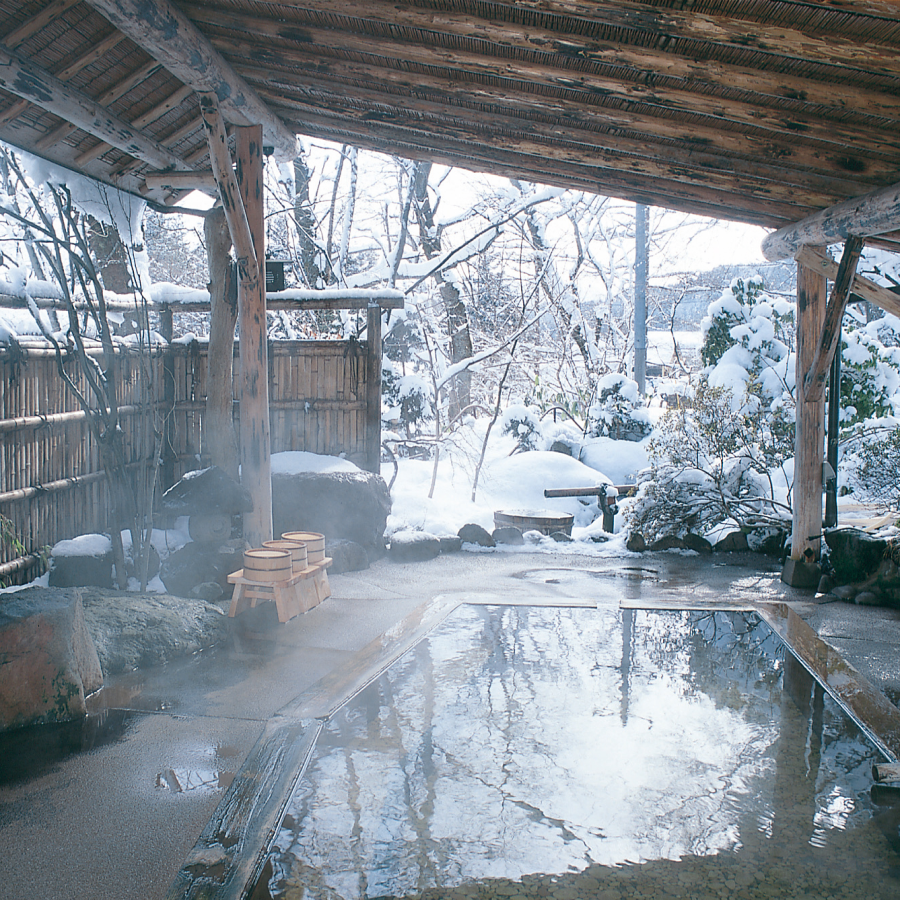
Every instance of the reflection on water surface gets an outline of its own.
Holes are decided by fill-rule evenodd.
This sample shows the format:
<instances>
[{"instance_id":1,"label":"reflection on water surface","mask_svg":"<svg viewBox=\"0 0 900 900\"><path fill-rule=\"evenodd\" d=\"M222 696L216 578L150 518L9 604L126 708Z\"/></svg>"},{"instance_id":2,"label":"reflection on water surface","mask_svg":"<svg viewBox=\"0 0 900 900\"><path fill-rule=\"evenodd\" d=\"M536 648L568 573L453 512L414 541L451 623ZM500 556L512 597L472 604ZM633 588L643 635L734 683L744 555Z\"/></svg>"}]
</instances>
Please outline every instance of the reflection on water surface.
<instances>
[{"instance_id":1,"label":"reflection on water surface","mask_svg":"<svg viewBox=\"0 0 900 900\"><path fill-rule=\"evenodd\" d=\"M874 750L753 614L465 606L330 720L280 830L272 858L271 895L296 900L407 897L626 898L881 898L900 896L897 849L900 806L874 806L869 794Z\"/></svg>"}]
</instances>

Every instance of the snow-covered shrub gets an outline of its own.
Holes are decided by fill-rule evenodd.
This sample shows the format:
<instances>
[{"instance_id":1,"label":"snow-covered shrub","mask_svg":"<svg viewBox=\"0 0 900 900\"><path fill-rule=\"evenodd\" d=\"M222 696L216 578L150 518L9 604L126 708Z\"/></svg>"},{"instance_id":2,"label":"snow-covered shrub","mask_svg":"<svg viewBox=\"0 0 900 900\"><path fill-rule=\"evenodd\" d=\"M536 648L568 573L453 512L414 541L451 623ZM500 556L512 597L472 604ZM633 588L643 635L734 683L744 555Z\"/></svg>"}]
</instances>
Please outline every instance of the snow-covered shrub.
<instances>
[{"instance_id":1,"label":"snow-covered shrub","mask_svg":"<svg viewBox=\"0 0 900 900\"><path fill-rule=\"evenodd\" d=\"M771 471L774 465L783 458L778 437L765 429L766 415L751 417L733 404L730 391L701 383L697 389L692 408L670 410L660 422L649 446L651 465L642 482L638 497L629 507L629 529L641 532L649 542L667 535L683 536L689 532L704 533L729 518L742 526L783 520L791 513L787 505L777 499Z\"/></svg>"},{"instance_id":2,"label":"snow-covered shrub","mask_svg":"<svg viewBox=\"0 0 900 900\"><path fill-rule=\"evenodd\" d=\"M894 404L900 405L900 350L896 347L886 347L880 339L876 322L860 327L846 323L842 335L841 380L841 426L845 427L859 423L871 418L889 416L895 412Z\"/></svg>"},{"instance_id":3,"label":"snow-covered shrub","mask_svg":"<svg viewBox=\"0 0 900 900\"><path fill-rule=\"evenodd\" d=\"M900 469L900 419L892 416L881 419L872 419L857 425L846 432L841 446L840 489L841 494L852 494L861 501L880 503L896 508L900 502L900 479L897 474Z\"/></svg>"},{"instance_id":4,"label":"snow-covered shrub","mask_svg":"<svg viewBox=\"0 0 900 900\"><path fill-rule=\"evenodd\" d=\"M611 373L599 378L596 387L596 397L588 412L586 435L590 437L609 437L616 440L639 441L648 436L652 430L652 425L636 382L621 374Z\"/></svg>"},{"instance_id":5,"label":"snow-covered shrub","mask_svg":"<svg viewBox=\"0 0 900 900\"><path fill-rule=\"evenodd\" d=\"M511 435L516 441L518 450L523 451L537 450L541 436L541 422L535 411L523 405L512 405L504 411L499 422L501 433Z\"/></svg>"},{"instance_id":6,"label":"snow-covered shrub","mask_svg":"<svg viewBox=\"0 0 900 900\"><path fill-rule=\"evenodd\" d=\"M382 419L388 429L402 428L407 439L411 438L422 432L424 424L434 416L434 399L432 387L425 379L416 374L401 374L389 359L384 358L382 372Z\"/></svg>"},{"instance_id":7,"label":"snow-covered shrub","mask_svg":"<svg viewBox=\"0 0 900 900\"><path fill-rule=\"evenodd\" d=\"M711 386L730 390L737 408L744 408L752 414L763 404L774 411L793 404L794 368L794 303L764 293L762 280L758 275L745 280L739 278L734 280L729 289L708 307L708 312L702 323L704 339L700 354L705 365L704 375Z\"/></svg>"}]
</instances>

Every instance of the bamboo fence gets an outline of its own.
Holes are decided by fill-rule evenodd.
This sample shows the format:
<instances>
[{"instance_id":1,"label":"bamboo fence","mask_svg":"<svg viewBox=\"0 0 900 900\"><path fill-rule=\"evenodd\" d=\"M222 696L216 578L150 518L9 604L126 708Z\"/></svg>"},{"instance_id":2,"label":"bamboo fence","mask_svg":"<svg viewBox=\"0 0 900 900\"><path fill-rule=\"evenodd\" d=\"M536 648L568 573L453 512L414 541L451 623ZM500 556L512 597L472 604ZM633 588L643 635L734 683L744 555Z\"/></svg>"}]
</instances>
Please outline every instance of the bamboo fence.
<instances>
[{"instance_id":1,"label":"bamboo fence","mask_svg":"<svg viewBox=\"0 0 900 900\"><path fill-rule=\"evenodd\" d=\"M0 515L5 519L0 550L0 582L25 583L37 574L41 550L59 540L108 529L108 492L99 450L85 414L59 376L54 352L30 347L16 353L0 348ZM366 469L377 459L379 437L371 422L380 420L380 397L366 387L373 370L366 341L279 341L268 344L271 451L302 450L331 455L341 454ZM207 374L207 344L196 341L186 344L172 344L151 354L123 353L117 395L128 463L133 470L156 464L160 465L160 494L186 472L210 464L203 431ZM75 356L64 359L64 366L81 389L86 389ZM166 428L161 460L155 461L153 425ZM239 397L239 355L235 346L234 396ZM235 402L235 428L240 428L239 402ZM148 404L145 391L149 380L154 399Z\"/></svg>"}]
</instances>

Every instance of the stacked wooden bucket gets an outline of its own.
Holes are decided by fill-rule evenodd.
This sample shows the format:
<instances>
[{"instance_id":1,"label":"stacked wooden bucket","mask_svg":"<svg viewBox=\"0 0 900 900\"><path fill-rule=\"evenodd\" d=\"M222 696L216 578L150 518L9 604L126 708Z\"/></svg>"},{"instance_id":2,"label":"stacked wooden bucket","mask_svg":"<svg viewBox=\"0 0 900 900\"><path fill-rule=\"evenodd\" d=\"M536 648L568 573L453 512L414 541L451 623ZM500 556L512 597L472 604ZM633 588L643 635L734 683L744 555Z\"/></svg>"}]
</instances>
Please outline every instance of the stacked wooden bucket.
<instances>
[{"instance_id":1,"label":"stacked wooden bucket","mask_svg":"<svg viewBox=\"0 0 900 900\"><path fill-rule=\"evenodd\" d=\"M244 568L229 575L227 580L235 586L229 615L233 617L246 608L254 608L260 600L274 600L280 622L285 622L297 615L306 612L331 595L326 571L333 561L324 554L324 535L317 533L296 531L283 533L281 540L264 541L263 547L246 550L243 555Z\"/></svg>"}]
</instances>

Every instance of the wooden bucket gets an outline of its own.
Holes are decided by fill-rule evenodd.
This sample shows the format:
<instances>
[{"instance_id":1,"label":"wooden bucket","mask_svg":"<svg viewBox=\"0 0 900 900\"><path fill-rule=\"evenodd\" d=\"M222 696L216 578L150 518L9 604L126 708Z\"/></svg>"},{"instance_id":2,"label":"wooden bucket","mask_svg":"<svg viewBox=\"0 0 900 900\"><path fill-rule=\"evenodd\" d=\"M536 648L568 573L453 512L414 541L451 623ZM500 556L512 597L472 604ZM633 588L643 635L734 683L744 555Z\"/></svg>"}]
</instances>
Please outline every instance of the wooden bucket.
<instances>
[{"instance_id":1,"label":"wooden bucket","mask_svg":"<svg viewBox=\"0 0 900 900\"><path fill-rule=\"evenodd\" d=\"M263 541L263 547L278 550L285 550L291 554L292 568L294 574L306 569L308 564L307 557L307 548L306 544L299 541L283 539L279 540Z\"/></svg>"},{"instance_id":2,"label":"wooden bucket","mask_svg":"<svg viewBox=\"0 0 900 900\"><path fill-rule=\"evenodd\" d=\"M287 550L264 548L258 548L244 551L243 557L244 563L243 576L248 580L258 582L268 582L273 583L287 580L293 577L291 555Z\"/></svg>"},{"instance_id":3,"label":"wooden bucket","mask_svg":"<svg viewBox=\"0 0 900 900\"><path fill-rule=\"evenodd\" d=\"M282 533L282 540L298 541L306 544L308 564L313 565L321 562L325 560L324 541L324 535L319 533L296 531Z\"/></svg>"}]
</instances>

